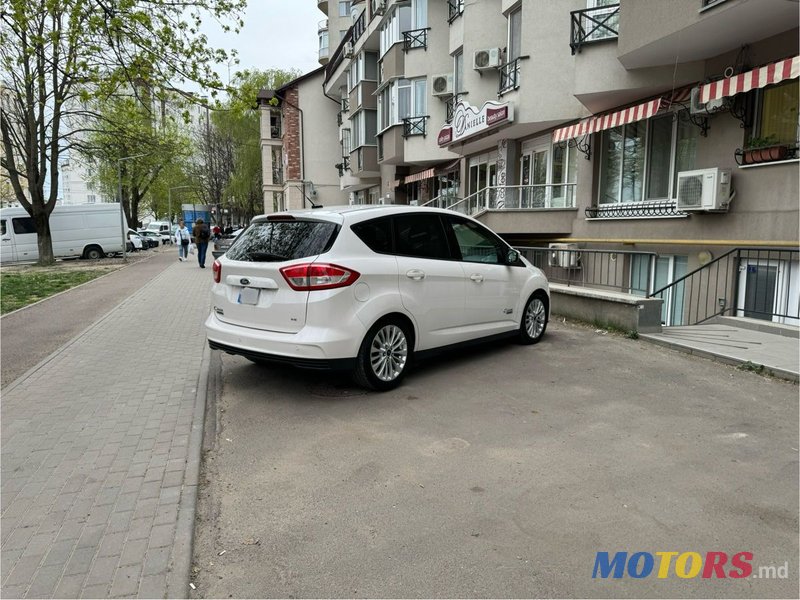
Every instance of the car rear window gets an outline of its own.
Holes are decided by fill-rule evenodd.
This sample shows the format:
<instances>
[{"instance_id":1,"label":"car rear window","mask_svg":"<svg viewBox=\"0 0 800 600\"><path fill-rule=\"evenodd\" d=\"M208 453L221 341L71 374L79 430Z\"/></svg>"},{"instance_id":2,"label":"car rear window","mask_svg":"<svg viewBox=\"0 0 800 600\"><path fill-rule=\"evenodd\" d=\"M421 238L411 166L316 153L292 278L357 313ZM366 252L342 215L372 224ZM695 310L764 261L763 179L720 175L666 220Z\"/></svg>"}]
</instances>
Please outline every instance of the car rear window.
<instances>
[{"instance_id":1,"label":"car rear window","mask_svg":"<svg viewBox=\"0 0 800 600\"><path fill-rule=\"evenodd\" d=\"M254 223L238 236L226 255L230 259L240 261L265 262L276 262L318 255L328 250L338 234L338 225L329 222L306 220L293 220L272 222L266 221Z\"/></svg>"}]
</instances>

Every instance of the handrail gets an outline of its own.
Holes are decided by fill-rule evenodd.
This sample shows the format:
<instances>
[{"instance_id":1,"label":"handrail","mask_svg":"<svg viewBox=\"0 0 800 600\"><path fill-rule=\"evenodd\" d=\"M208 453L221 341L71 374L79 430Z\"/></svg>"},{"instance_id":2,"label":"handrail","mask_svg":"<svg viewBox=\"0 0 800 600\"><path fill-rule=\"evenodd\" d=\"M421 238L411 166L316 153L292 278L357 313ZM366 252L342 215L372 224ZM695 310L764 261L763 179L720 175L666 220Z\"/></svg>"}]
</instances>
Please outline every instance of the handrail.
<instances>
[{"instance_id":1,"label":"handrail","mask_svg":"<svg viewBox=\"0 0 800 600\"><path fill-rule=\"evenodd\" d=\"M421 48L427 50L427 44L428 32L431 28L427 27L413 30L409 30L402 32L403 38L403 51L407 53L410 49Z\"/></svg>"},{"instance_id":2,"label":"handrail","mask_svg":"<svg viewBox=\"0 0 800 600\"><path fill-rule=\"evenodd\" d=\"M540 184L497 186L488 186L471 194L446 208L471 215L483 210L535 209L574 208L576 183L563 183L559 184ZM559 189L563 191L563 195L556 195L552 192ZM563 205L556 205L561 203L563 199Z\"/></svg>"}]
</instances>

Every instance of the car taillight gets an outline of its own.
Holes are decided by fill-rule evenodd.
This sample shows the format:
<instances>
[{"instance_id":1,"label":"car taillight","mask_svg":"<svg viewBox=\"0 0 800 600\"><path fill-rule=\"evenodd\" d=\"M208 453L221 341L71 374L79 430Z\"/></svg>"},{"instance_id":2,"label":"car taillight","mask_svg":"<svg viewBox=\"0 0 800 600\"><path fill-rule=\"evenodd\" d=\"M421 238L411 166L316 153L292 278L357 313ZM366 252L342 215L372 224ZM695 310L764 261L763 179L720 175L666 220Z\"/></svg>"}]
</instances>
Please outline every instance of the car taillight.
<instances>
[{"instance_id":1,"label":"car taillight","mask_svg":"<svg viewBox=\"0 0 800 600\"><path fill-rule=\"evenodd\" d=\"M219 260L215 260L212 266L213 274L213 279L215 283L220 283L221 279L221 264Z\"/></svg>"},{"instance_id":2,"label":"car taillight","mask_svg":"<svg viewBox=\"0 0 800 600\"><path fill-rule=\"evenodd\" d=\"M330 289L349 286L359 278L360 274L354 270L331 264L300 264L281 268L280 271L291 288L298 291L308 291Z\"/></svg>"}]
</instances>

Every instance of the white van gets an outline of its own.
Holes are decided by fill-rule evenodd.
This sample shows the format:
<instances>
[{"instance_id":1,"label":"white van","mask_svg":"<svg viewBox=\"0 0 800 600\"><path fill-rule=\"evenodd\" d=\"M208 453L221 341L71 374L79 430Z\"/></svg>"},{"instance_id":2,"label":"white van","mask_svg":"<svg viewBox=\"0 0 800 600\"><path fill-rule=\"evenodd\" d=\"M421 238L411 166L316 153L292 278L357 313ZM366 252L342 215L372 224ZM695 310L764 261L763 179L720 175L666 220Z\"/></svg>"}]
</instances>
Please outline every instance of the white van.
<instances>
[{"instance_id":1,"label":"white van","mask_svg":"<svg viewBox=\"0 0 800 600\"><path fill-rule=\"evenodd\" d=\"M116 203L103 203L68 206L56 206L49 218L52 239L53 251L56 258L80 257L94 259L100 258L110 253L119 253L123 251L120 215L120 205ZM33 220L22 207L0 209L0 262L7 264L15 262L35 262L39 259L37 236Z\"/></svg>"}]
</instances>

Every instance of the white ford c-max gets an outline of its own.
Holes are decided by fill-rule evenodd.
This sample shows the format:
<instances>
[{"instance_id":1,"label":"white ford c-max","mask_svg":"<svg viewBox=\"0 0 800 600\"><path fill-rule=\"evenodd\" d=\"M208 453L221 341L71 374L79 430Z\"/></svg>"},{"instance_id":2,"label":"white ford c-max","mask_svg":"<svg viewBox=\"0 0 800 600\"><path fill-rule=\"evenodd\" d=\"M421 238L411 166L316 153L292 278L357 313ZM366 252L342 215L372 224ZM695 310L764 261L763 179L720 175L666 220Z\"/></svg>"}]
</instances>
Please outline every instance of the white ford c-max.
<instances>
[{"instance_id":1,"label":"white ford c-max","mask_svg":"<svg viewBox=\"0 0 800 600\"><path fill-rule=\"evenodd\" d=\"M509 335L526 344L537 343L544 335L549 315L549 292L547 278L494 233L475 220L447 210L393 205L381 206L353 206L285 212L256 217L225 254L213 263L212 312L205 323L210 347L246 357L255 362L280 362L308 368L349 369L359 385L385 391L399 385L412 359L458 345Z\"/></svg>"}]
</instances>

